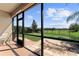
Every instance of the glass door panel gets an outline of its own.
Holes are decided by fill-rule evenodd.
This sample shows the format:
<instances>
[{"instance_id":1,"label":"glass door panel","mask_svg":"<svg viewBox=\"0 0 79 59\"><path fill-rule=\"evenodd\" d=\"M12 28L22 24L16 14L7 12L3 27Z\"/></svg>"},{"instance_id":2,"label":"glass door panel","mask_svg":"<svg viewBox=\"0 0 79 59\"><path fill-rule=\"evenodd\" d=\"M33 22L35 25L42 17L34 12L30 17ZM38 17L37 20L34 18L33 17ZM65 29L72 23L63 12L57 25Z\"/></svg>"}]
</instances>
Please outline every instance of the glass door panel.
<instances>
[{"instance_id":1,"label":"glass door panel","mask_svg":"<svg viewBox=\"0 0 79 59\"><path fill-rule=\"evenodd\" d=\"M12 27L12 32L13 32L12 36L12 40L15 41L16 41L17 37L17 21L16 17L13 18Z\"/></svg>"},{"instance_id":2,"label":"glass door panel","mask_svg":"<svg viewBox=\"0 0 79 59\"><path fill-rule=\"evenodd\" d=\"M22 20L19 20L18 23L18 32L19 36L18 36L20 41L21 39L22 41Z\"/></svg>"},{"instance_id":3,"label":"glass door panel","mask_svg":"<svg viewBox=\"0 0 79 59\"><path fill-rule=\"evenodd\" d=\"M31 7L30 9L25 11L24 16L25 16L24 21L24 40L25 38L24 42L24 46L30 50L34 52L38 55L41 55L41 4L37 4L39 5L35 5L32 9Z\"/></svg>"}]
</instances>

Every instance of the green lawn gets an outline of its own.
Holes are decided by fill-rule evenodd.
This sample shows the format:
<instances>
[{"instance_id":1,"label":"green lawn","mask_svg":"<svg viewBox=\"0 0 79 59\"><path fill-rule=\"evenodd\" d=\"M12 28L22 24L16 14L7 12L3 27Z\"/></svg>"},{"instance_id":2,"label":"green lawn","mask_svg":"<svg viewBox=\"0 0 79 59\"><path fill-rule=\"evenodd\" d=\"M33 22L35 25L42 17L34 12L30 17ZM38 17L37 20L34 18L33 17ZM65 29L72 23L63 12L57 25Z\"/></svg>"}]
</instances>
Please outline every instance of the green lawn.
<instances>
[{"instance_id":1,"label":"green lawn","mask_svg":"<svg viewBox=\"0 0 79 59\"><path fill-rule=\"evenodd\" d=\"M44 32L44 36L55 37L60 37L58 38L62 37L60 38L66 38L75 39L75 40L79 39L79 32L70 32L67 30L45 30Z\"/></svg>"},{"instance_id":2,"label":"green lawn","mask_svg":"<svg viewBox=\"0 0 79 59\"><path fill-rule=\"evenodd\" d=\"M79 32L70 32L67 30L44 30L44 36L52 37L63 38L67 38L77 40L79 40ZM37 37L33 36L25 35L25 38L27 38L34 41L37 41L41 39L41 37ZM31 33L29 34L38 35L42 35L39 33Z\"/></svg>"},{"instance_id":3,"label":"green lawn","mask_svg":"<svg viewBox=\"0 0 79 59\"><path fill-rule=\"evenodd\" d=\"M42 38L40 37L31 36L27 35L24 35L25 38L35 41L38 41Z\"/></svg>"}]
</instances>

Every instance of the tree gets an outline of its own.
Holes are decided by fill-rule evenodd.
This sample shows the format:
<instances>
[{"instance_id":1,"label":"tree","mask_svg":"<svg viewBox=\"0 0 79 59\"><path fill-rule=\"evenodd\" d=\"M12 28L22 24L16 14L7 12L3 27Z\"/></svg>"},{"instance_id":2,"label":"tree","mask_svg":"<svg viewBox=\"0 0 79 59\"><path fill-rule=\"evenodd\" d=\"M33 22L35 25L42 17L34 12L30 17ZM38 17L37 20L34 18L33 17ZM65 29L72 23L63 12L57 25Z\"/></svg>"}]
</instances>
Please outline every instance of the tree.
<instances>
[{"instance_id":1,"label":"tree","mask_svg":"<svg viewBox=\"0 0 79 59\"><path fill-rule=\"evenodd\" d=\"M24 30L25 33L32 33L32 29L29 27L25 27Z\"/></svg>"},{"instance_id":2,"label":"tree","mask_svg":"<svg viewBox=\"0 0 79 59\"><path fill-rule=\"evenodd\" d=\"M37 32L37 25L35 21L36 20L33 20L32 25L32 30L33 32Z\"/></svg>"},{"instance_id":3,"label":"tree","mask_svg":"<svg viewBox=\"0 0 79 59\"><path fill-rule=\"evenodd\" d=\"M77 12L76 12L72 14L67 18L67 22L71 21L72 20L76 20L76 23L79 19L79 11Z\"/></svg>"},{"instance_id":4,"label":"tree","mask_svg":"<svg viewBox=\"0 0 79 59\"><path fill-rule=\"evenodd\" d=\"M69 28L71 30L69 31L75 32L79 31L79 25L77 24L71 24Z\"/></svg>"},{"instance_id":5,"label":"tree","mask_svg":"<svg viewBox=\"0 0 79 59\"><path fill-rule=\"evenodd\" d=\"M72 14L67 18L67 22L74 20L76 20L75 24L71 24L69 28L71 30L76 32L79 31L79 24L77 23L79 20L79 11L77 12L76 12Z\"/></svg>"}]
</instances>

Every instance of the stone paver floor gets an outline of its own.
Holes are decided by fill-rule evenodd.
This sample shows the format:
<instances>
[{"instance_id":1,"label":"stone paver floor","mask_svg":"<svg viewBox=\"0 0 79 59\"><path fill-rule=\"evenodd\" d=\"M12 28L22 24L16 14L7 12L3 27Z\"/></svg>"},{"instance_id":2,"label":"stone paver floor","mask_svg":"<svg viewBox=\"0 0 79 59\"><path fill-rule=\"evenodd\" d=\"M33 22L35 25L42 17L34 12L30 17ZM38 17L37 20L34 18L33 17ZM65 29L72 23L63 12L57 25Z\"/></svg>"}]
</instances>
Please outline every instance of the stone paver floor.
<instances>
[{"instance_id":1,"label":"stone paver floor","mask_svg":"<svg viewBox=\"0 0 79 59\"><path fill-rule=\"evenodd\" d=\"M34 54L25 48L23 47L18 47L15 42L11 41L12 42L8 43L5 45L0 46L0 56L35 56L35 54Z\"/></svg>"}]
</instances>

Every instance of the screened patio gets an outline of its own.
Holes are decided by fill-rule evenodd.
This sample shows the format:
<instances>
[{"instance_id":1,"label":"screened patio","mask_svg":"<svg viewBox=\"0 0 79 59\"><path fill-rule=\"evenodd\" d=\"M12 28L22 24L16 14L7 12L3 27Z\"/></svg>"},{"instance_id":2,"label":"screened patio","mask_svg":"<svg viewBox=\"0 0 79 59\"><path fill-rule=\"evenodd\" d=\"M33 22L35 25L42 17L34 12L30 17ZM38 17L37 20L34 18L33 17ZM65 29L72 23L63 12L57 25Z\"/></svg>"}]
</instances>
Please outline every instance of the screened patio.
<instances>
[{"instance_id":1,"label":"screened patio","mask_svg":"<svg viewBox=\"0 0 79 59\"><path fill-rule=\"evenodd\" d=\"M15 3L7 4L3 3L5 4L0 4L0 12L1 10L0 19L1 19L0 26L1 27L0 32L1 33L0 36L0 55L3 56L75 56L79 55L79 34L78 36L79 32L79 20L77 19L79 18L78 14L79 16L78 7L79 9L78 4L75 4L71 3L73 4L59 3L60 4L54 3L48 4L44 3L46 4L41 3L37 4L38 3ZM71 8L72 5L75 8Z\"/></svg>"}]
</instances>

